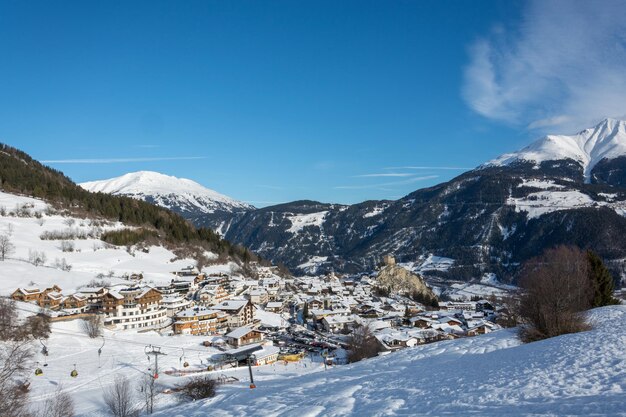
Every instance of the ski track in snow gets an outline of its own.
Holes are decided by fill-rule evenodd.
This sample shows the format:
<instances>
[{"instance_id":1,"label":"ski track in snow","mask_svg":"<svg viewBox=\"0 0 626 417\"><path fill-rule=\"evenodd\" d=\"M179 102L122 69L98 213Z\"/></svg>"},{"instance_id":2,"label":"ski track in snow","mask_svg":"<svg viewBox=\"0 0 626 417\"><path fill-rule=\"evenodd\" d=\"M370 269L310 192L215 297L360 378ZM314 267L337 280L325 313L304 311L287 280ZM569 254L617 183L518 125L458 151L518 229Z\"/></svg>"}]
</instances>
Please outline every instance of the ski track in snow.
<instances>
[{"instance_id":1,"label":"ski track in snow","mask_svg":"<svg viewBox=\"0 0 626 417\"><path fill-rule=\"evenodd\" d=\"M408 349L382 357L286 381L277 380L261 384L254 391L236 386L223 387L216 399L185 405L158 413L158 417L243 416L327 416L442 415L519 416L550 415L595 416L603 415L626 416L626 336L623 331L626 314L626 306L600 308L591 313L594 330L524 345L520 345L512 330L505 330L477 337L437 343Z\"/></svg>"}]
</instances>

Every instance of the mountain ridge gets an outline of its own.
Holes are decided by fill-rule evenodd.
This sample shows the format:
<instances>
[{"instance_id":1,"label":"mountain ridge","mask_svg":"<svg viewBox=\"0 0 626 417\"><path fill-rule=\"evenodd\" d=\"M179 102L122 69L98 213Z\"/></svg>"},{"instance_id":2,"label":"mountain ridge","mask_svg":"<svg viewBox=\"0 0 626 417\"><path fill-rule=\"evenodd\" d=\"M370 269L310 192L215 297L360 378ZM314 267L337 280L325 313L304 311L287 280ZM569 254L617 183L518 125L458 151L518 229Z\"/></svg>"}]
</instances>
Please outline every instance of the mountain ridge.
<instances>
[{"instance_id":1,"label":"mountain ridge","mask_svg":"<svg viewBox=\"0 0 626 417\"><path fill-rule=\"evenodd\" d=\"M204 216L190 220L218 231L227 239L247 247L264 258L284 264L296 273L314 274L332 271L354 273L372 270L385 254L392 253L402 262L415 263L432 255L452 259L449 268L430 273L446 279L469 280L479 279L484 273L495 273L506 282L514 280L520 264L548 247L560 244L573 244L597 251L618 273L625 276L626 234L626 122L606 118L600 124L573 135L548 135L517 152L506 154L446 182L412 192L397 200L373 200L351 205L334 204L303 200L236 213L217 219Z\"/></svg>"},{"instance_id":2,"label":"mountain ridge","mask_svg":"<svg viewBox=\"0 0 626 417\"><path fill-rule=\"evenodd\" d=\"M482 166L498 166L507 165L517 161L529 161L537 163L553 160L572 159L582 164L584 177L586 182L591 182L591 172L595 166L603 160L609 160L626 155L626 121L607 118L591 128L585 129L573 135L546 135L519 151L504 154L488 162Z\"/></svg>"},{"instance_id":3,"label":"mountain ridge","mask_svg":"<svg viewBox=\"0 0 626 417\"><path fill-rule=\"evenodd\" d=\"M128 173L112 179L83 182L78 185L91 192L100 192L129 197L148 202L171 210L194 222L198 226L207 226L202 222L210 221L214 223L222 222L232 215L256 209L252 205L239 201L208 188L190 179L175 177L152 171L139 171ZM220 229L213 226L214 230Z\"/></svg>"}]
</instances>

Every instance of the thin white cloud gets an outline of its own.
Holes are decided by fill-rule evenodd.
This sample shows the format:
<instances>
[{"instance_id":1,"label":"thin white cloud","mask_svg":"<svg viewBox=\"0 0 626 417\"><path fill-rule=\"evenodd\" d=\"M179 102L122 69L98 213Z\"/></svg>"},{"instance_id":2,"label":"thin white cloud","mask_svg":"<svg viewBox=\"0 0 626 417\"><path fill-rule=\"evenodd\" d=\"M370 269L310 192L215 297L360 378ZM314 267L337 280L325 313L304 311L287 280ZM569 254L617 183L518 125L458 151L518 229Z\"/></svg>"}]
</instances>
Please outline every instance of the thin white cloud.
<instances>
[{"instance_id":1,"label":"thin white cloud","mask_svg":"<svg viewBox=\"0 0 626 417\"><path fill-rule=\"evenodd\" d=\"M382 189L385 187L403 185L411 184L417 182L432 179L438 178L438 175L430 175L426 176L413 177L409 179L401 181L382 183L363 185L346 185L332 187L335 189Z\"/></svg>"},{"instance_id":2,"label":"thin white cloud","mask_svg":"<svg viewBox=\"0 0 626 417\"><path fill-rule=\"evenodd\" d=\"M179 160L195 160L204 159L207 157L197 156L191 156L189 157L166 157L122 158L99 158L77 159L44 160L40 162L48 164L110 164L121 163L144 162L172 161Z\"/></svg>"},{"instance_id":3,"label":"thin white cloud","mask_svg":"<svg viewBox=\"0 0 626 417\"><path fill-rule=\"evenodd\" d=\"M356 175L352 177L354 178L366 178L387 177L409 177L413 175L415 175L411 173L378 173L374 174L370 174Z\"/></svg>"},{"instance_id":4,"label":"thin white cloud","mask_svg":"<svg viewBox=\"0 0 626 417\"><path fill-rule=\"evenodd\" d=\"M268 201L250 200L246 200L245 202L249 204L256 205L275 205L282 204L285 202L277 201Z\"/></svg>"},{"instance_id":5,"label":"thin white cloud","mask_svg":"<svg viewBox=\"0 0 626 417\"><path fill-rule=\"evenodd\" d=\"M538 129L546 127L558 126L571 121L571 117L564 115L550 117L533 121L528 126L529 129Z\"/></svg>"},{"instance_id":6,"label":"thin white cloud","mask_svg":"<svg viewBox=\"0 0 626 417\"><path fill-rule=\"evenodd\" d=\"M474 168L463 167L445 166L404 166L400 167L390 167L382 168L385 170L469 170Z\"/></svg>"},{"instance_id":7,"label":"thin white cloud","mask_svg":"<svg viewBox=\"0 0 626 417\"><path fill-rule=\"evenodd\" d=\"M262 184L258 184L257 187L269 189L276 190L283 190L284 188L285 187L270 185Z\"/></svg>"},{"instance_id":8,"label":"thin white cloud","mask_svg":"<svg viewBox=\"0 0 626 417\"><path fill-rule=\"evenodd\" d=\"M579 129L590 125L606 117L623 117L626 113L626 22L623 15L624 3L618 0L590 1L582 0L532 0L527 4L519 26L504 28L500 26L485 37L474 42L469 49L470 61L465 70L462 95L472 109L485 117L532 129Z\"/></svg>"}]
</instances>

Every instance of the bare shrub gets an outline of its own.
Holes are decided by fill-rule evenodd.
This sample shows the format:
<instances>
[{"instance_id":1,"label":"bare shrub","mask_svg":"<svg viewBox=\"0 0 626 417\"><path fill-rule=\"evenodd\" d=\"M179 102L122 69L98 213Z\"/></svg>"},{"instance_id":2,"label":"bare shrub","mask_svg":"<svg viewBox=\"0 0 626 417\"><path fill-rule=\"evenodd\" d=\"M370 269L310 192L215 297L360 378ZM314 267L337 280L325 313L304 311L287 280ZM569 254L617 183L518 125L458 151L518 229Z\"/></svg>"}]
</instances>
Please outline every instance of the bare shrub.
<instances>
[{"instance_id":1,"label":"bare shrub","mask_svg":"<svg viewBox=\"0 0 626 417\"><path fill-rule=\"evenodd\" d=\"M69 241L61 241L60 246L61 251L64 252L72 252L75 250L75 246L73 242Z\"/></svg>"},{"instance_id":2,"label":"bare shrub","mask_svg":"<svg viewBox=\"0 0 626 417\"><path fill-rule=\"evenodd\" d=\"M72 265L67 263L66 259L64 258L61 259L55 258L54 264L53 266L64 271L69 271L72 269Z\"/></svg>"},{"instance_id":3,"label":"bare shrub","mask_svg":"<svg viewBox=\"0 0 626 417\"><path fill-rule=\"evenodd\" d=\"M6 298L0 298L0 341L4 341L13 339L15 334L16 329L15 324L18 318L18 314L15 303L13 300Z\"/></svg>"},{"instance_id":4,"label":"bare shrub","mask_svg":"<svg viewBox=\"0 0 626 417\"><path fill-rule=\"evenodd\" d=\"M26 321L26 326L23 327L23 331L28 332L29 336L38 339L46 339L49 337L51 330L50 321L50 317L44 313L41 312L36 315L28 317Z\"/></svg>"},{"instance_id":5,"label":"bare shrub","mask_svg":"<svg viewBox=\"0 0 626 417\"><path fill-rule=\"evenodd\" d=\"M87 288L91 288L110 287L111 285L111 281L109 280L104 279L103 280L104 276L103 274L99 274L95 277L98 279L93 279L83 286L81 288L85 287Z\"/></svg>"},{"instance_id":6,"label":"bare shrub","mask_svg":"<svg viewBox=\"0 0 626 417\"><path fill-rule=\"evenodd\" d=\"M80 229L68 229L64 230L48 230L41 233L39 237L42 240L74 240L79 239L83 240L98 237L92 231L88 232Z\"/></svg>"},{"instance_id":7,"label":"bare shrub","mask_svg":"<svg viewBox=\"0 0 626 417\"><path fill-rule=\"evenodd\" d=\"M8 235L0 234L0 261L4 261L6 257L10 255L15 251L15 247L11 241L11 240Z\"/></svg>"},{"instance_id":8,"label":"bare shrub","mask_svg":"<svg viewBox=\"0 0 626 417\"><path fill-rule=\"evenodd\" d=\"M519 284L522 289L519 305L519 314L523 324L520 328L520 338L525 342L535 341L563 334L579 332L589 329L589 325L586 323L583 312L590 308L593 291L588 275L589 267L585 253L578 248L561 246L556 248L547 250L540 256L528 260L522 268Z\"/></svg>"},{"instance_id":9,"label":"bare shrub","mask_svg":"<svg viewBox=\"0 0 626 417\"><path fill-rule=\"evenodd\" d=\"M75 413L74 402L69 394L63 391L61 386L59 386L53 396L45 401L42 408L37 413L37 417L74 417Z\"/></svg>"},{"instance_id":10,"label":"bare shrub","mask_svg":"<svg viewBox=\"0 0 626 417\"><path fill-rule=\"evenodd\" d=\"M359 325L353 330L348 342L348 361L352 363L364 359L373 357L378 354L380 345L369 327L370 326Z\"/></svg>"},{"instance_id":11,"label":"bare shrub","mask_svg":"<svg viewBox=\"0 0 626 417\"><path fill-rule=\"evenodd\" d=\"M35 266L39 266L44 265L47 260L47 257L44 251L38 251L29 249L29 262Z\"/></svg>"},{"instance_id":12,"label":"bare shrub","mask_svg":"<svg viewBox=\"0 0 626 417\"><path fill-rule=\"evenodd\" d=\"M105 390L103 399L108 410L115 417L135 417L139 415L140 410L133 396L130 384L127 378L116 374L115 380L112 386Z\"/></svg>"},{"instance_id":13,"label":"bare shrub","mask_svg":"<svg viewBox=\"0 0 626 417\"><path fill-rule=\"evenodd\" d=\"M144 375L139 382L139 391L142 397L144 405L144 409L147 414L152 414L154 410L154 406L156 398L158 391L155 378L151 375Z\"/></svg>"},{"instance_id":14,"label":"bare shrub","mask_svg":"<svg viewBox=\"0 0 626 417\"><path fill-rule=\"evenodd\" d=\"M178 389L179 395L182 400L193 401L201 399L214 397L216 393L217 381L209 376L200 376L192 378L184 384L179 386Z\"/></svg>"},{"instance_id":15,"label":"bare shrub","mask_svg":"<svg viewBox=\"0 0 626 417\"><path fill-rule=\"evenodd\" d=\"M96 338L100 336L102 332L102 321L100 316L94 314L90 315L82 320L81 325L82 330L91 338Z\"/></svg>"},{"instance_id":16,"label":"bare shrub","mask_svg":"<svg viewBox=\"0 0 626 417\"><path fill-rule=\"evenodd\" d=\"M34 206L32 204L28 203L25 203L21 204L17 204L15 210L15 214L19 217L31 217L31 210Z\"/></svg>"},{"instance_id":17,"label":"bare shrub","mask_svg":"<svg viewBox=\"0 0 626 417\"><path fill-rule=\"evenodd\" d=\"M28 410L28 385L26 377L32 356L32 352L28 341L20 340L10 340L0 344L0 416L23 417L31 416Z\"/></svg>"}]
</instances>

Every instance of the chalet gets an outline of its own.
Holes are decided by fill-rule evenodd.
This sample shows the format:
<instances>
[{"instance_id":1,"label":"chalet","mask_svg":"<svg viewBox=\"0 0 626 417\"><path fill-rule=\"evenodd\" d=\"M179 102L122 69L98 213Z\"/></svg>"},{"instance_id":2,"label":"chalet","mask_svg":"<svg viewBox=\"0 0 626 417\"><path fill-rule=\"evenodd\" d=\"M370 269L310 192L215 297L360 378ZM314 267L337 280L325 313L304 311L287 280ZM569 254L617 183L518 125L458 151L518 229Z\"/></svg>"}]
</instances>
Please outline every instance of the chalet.
<instances>
[{"instance_id":1,"label":"chalet","mask_svg":"<svg viewBox=\"0 0 626 417\"><path fill-rule=\"evenodd\" d=\"M269 291L271 290L276 291L280 290L281 286L281 280L275 277L267 277L265 278L261 278L259 281L260 286L264 288Z\"/></svg>"},{"instance_id":2,"label":"chalet","mask_svg":"<svg viewBox=\"0 0 626 417\"><path fill-rule=\"evenodd\" d=\"M223 333L227 327L228 318L226 314L217 310L212 310L205 307L194 307L178 312L174 317L173 329L175 334L208 335Z\"/></svg>"},{"instance_id":3,"label":"chalet","mask_svg":"<svg viewBox=\"0 0 626 417\"><path fill-rule=\"evenodd\" d=\"M268 302L264 310L275 313L279 313L283 312L284 308L284 303L281 301L275 301L271 302Z\"/></svg>"},{"instance_id":4,"label":"chalet","mask_svg":"<svg viewBox=\"0 0 626 417\"><path fill-rule=\"evenodd\" d=\"M37 288L19 288L13 292L11 296L13 300L25 302L36 302L38 305L42 294L41 290Z\"/></svg>"},{"instance_id":5,"label":"chalet","mask_svg":"<svg viewBox=\"0 0 626 417\"><path fill-rule=\"evenodd\" d=\"M487 321L481 321L476 323L468 323L468 327L467 334L469 336L474 336L489 333L494 330L495 326L494 323Z\"/></svg>"},{"instance_id":6,"label":"chalet","mask_svg":"<svg viewBox=\"0 0 626 417\"><path fill-rule=\"evenodd\" d=\"M315 309L309 311L310 316L312 317L314 322L321 322L324 318L334 316L347 316L350 314L350 310L346 309L331 310L321 309Z\"/></svg>"},{"instance_id":7,"label":"chalet","mask_svg":"<svg viewBox=\"0 0 626 417\"><path fill-rule=\"evenodd\" d=\"M250 297L250 301L254 304L260 305L264 305L269 301L269 297L268 292L264 289L258 289L250 291L249 295Z\"/></svg>"},{"instance_id":8,"label":"chalet","mask_svg":"<svg viewBox=\"0 0 626 417\"><path fill-rule=\"evenodd\" d=\"M235 329L224 336L227 342L231 345L235 347L240 347L242 346L261 342L264 338L264 333L256 329L247 326L243 326Z\"/></svg>"},{"instance_id":9,"label":"chalet","mask_svg":"<svg viewBox=\"0 0 626 417\"><path fill-rule=\"evenodd\" d=\"M86 298L80 294L73 294L63 298L60 303L60 308L64 311L71 314L76 314L85 312L88 306Z\"/></svg>"},{"instance_id":10,"label":"chalet","mask_svg":"<svg viewBox=\"0 0 626 417\"><path fill-rule=\"evenodd\" d=\"M198 286L195 283L193 278L185 277L182 277L171 280L171 286L174 291L183 294L187 294L188 292L197 290Z\"/></svg>"},{"instance_id":11,"label":"chalet","mask_svg":"<svg viewBox=\"0 0 626 417\"><path fill-rule=\"evenodd\" d=\"M199 303L206 306L212 306L220 303L225 300L229 298L229 295L221 284L207 284L202 287L199 294Z\"/></svg>"},{"instance_id":12,"label":"chalet","mask_svg":"<svg viewBox=\"0 0 626 417\"><path fill-rule=\"evenodd\" d=\"M39 301L39 305L44 308L55 310L58 309L63 299L63 295L59 292L55 291L44 291Z\"/></svg>"},{"instance_id":13,"label":"chalet","mask_svg":"<svg viewBox=\"0 0 626 417\"><path fill-rule=\"evenodd\" d=\"M390 334L384 334L378 338L379 342L388 350L395 350L403 348L416 346L418 342L416 338L406 333L399 332L395 332Z\"/></svg>"},{"instance_id":14,"label":"chalet","mask_svg":"<svg viewBox=\"0 0 626 417\"><path fill-rule=\"evenodd\" d=\"M160 306L162 296L160 292L154 288L150 287L129 287L118 290L110 290L103 297L103 304L102 311L106 316L104 322L105 326L111 327L123 330L130 329L153 328L160 328L167 324L168 320L166 309Z\"/></svg>"},{"instance_id":15,"label":"chalet","mask_svg":"<svg viewBox=\"0 0 626 417\"><path fill-rule=\"evenodd\" d=\"M18 301L29 302L34 302L43 308L47 304L56 304L57 307L59 303L56 303L56 295L52 297L54 301L49 300L51 299L45 299L45 294L52 293L61 294L61 289L58 285L54 285L41 291L39 288L19 288L14 291L11 296L14 300Z\"/></svg>"},{"instance_id":16,"label":"chalet","mask_svg":"<svg viewBox=\"0 0 626 417\"><path fill-rule=\"evenodd\" d=\"M189 266L181 268L181 270L173 272L173 274L178 276L181 277L195 277L199 275L199 272L197 268L193 266L189 265Z\"/></svg>"},{"instance_id":17,"label":"chalet","mask_svg":"<svg viewBox=\"0 0 626 417\"><path fill-rule=\"evenodd\" d=\"M357 321L357 317L353 315L334 315L330 316L326 316L320 321L325 331L332 333L342 332L348 330L355 325Z\"/></svg>"},{"instance_id":18,"label":"chalet","mask_svg":"<svg viewBox=\"0 0 626 417\"><path fill-rule=\"evenodd\" d=\"M417 317L412 317L409 319L409 323L414 327L423 328L427 328L431 327L432 324L437 323L437 321L427 317L421 316L415 316Z\"/></svg>"},{"instance_id":19,"label":"chalet","mask_svg":"<svg viewBox=\"0 0 626 417\"><path fill-rule=\"evenodd\" d=\"M108 289L104 287L84 287L80 289L79 294L85 298L87 305L88 309L95 310L101 310L103 306L103 299L104 295L108 292Z\"/></svg>"},{"instance_id":20,"label":"chalet","mask_svg":"<svg viewBox=\"0 0 626 417\"><path fill-rule=\"evenodd\" d=\"M177 294L173 295L164 295L160 303L161 307L166 309L167 313L167 317L173 317L177 313L193 305L191 301L182 296Z\"/></svg>"},{"instance_id":21,"label":"chalet","mask_svg":"<svg viewBox=\"0 0 626 417\"><path fill-rule=\"evenodd\" d=\"M244 326L252 323L254 316L254 305L248 300L226 300L214 306L213 309L224 312L228 317L228 325L232 328Z\"/></svg>"},{"instance_id":22,"label":"chalet","mask_svg":"<svg viewBox=\"0 0 626 417\"><path fill-rule=\"evenodd\" d=\"M318 298L314 297L312 297L308 299L307 298L306 303L307 305L310 310L313 309L318 309L316 310L322 309L324 308L324 304L322 300Z\"/></svg>"}]
</instances>

